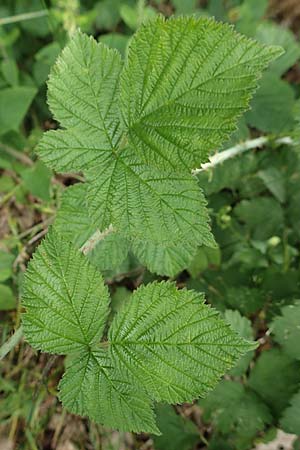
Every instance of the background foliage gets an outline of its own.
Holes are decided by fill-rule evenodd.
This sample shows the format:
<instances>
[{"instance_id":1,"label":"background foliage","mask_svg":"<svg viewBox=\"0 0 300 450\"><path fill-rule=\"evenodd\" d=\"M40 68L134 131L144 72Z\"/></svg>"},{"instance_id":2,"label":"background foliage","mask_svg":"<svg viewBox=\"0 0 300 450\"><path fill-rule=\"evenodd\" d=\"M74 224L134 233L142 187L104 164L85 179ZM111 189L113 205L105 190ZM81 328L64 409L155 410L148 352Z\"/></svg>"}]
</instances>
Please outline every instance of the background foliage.
<instances>
[{"instance_id":1,"label":"background foliage","mask_svg":"<svg viewBox=\"0 0 300 450\"><path fill-rule=\"evenodd\" d=\"M157 406L158 422L163 436L135 435L114 432L65 413L56 399L57 382L67 363L62 357L50 357L34 351L23 342L1 363L0 398L0 448L33 449L132 449L183 450L201 449L247 450L259 443L273 440L278 428L300 436L300 356L299 352L300 324L300 276L299 257L300 227L300 157L299 153L300 93L299 42L300 10L298 0L211 0L202 2L194 0L150 1L121 0L83 1L3 0L0 7L0 336L1 344L19 324L23 273L30 256L50 225L63 199L64 188L81 180L81 173L56 175L37 159L34 149L44 130L56 129L57 124L52 119L46 103L46 78L59 52L77 27L124 54L131 36L141 23L160 12L167 16L174 14L191 14L211 16L234 24L239 31L264 43L284 46L285 54L271 65L261 81L250 110L224 148L263 134L270 135L269 143L262 148L251 150L197 175L199 184L205 191L218 249L214 250L202 246L187 270L174 277L179 287L186 286L205 293L207 300L222 313L227 321L248 339L258 339L260 344L257 350L245 356L208 397L196 403L173 408L165 405ZM114 313L137 286L160 278L143 267L136 257L123 251L121 245L115 245L116 267L106 271L105 259L99 261L113 299ZM275 143L277 138L290 136L297 143L293 146ZM294 449L300 448L299 441L295 440ZM76 189L74 185L74 204L76 208ZM107 248L102 248L101 254L107 255Z\"/></svg>"}]
</instances>

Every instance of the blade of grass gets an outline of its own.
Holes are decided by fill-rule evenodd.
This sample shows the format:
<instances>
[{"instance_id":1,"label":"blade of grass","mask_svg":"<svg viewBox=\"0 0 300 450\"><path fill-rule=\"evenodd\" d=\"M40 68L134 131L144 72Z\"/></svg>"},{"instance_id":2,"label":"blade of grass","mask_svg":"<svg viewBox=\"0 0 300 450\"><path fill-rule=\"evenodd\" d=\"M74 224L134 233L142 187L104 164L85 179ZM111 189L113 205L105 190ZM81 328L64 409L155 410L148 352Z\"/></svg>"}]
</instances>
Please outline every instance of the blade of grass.
<instances>
[{"instance_id":1,"label":"blade of grass","mask_svg":"<svg viewBox=\"0 0 300 450\"><path fill-rule=\"evenodd\" d=\"M41 10L39 11L38 11L27 13L20 14L8 17L2 18L0 18L0 26L3 25L11 24L23 21L30 20L46 16L48 15L48 10Z\"/></svg>"},{"instance_id":2,"label":"blade of grass","mask_svg":"<svg viewBox=\"0 0 300 450\"><path fill-rule=\"evenodd\" d=\"M23 335L23 329L21 325L15 332L0 348L0 360L1 360L17 345L20 341Z\"/></svg>"}]
</instances>

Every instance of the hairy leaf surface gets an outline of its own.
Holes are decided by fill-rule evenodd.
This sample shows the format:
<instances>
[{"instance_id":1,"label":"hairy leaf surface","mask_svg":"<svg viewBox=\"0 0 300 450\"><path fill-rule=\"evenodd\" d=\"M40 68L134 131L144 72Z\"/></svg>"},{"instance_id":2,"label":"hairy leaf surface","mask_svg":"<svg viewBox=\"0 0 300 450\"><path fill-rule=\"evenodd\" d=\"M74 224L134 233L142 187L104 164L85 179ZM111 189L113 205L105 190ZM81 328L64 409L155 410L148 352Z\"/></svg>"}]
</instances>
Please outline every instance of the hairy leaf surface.
<instances>
[{"instance_id":1,"label":"hairy leaf surface","mask_svg":"<svg viewBox=\"0 0 300 450\"><path fill-rule=\"evenodd\" d=\"M250 98L257 86L257 78L268 63L282 52L276 47L265 47L234 32L230 26L216 22L212 19L178 18L165 21L163 17L159 17L147 26L140 29L131 41L128 59L121 77L121 99L123 119L127 126L129 143L140 153L148 164L175 170L189 170L200 165L206 159L209 152L220 145L236 127L237 118L248 106Z\"/></svg>"},{"instance_id":2,"label":"hairy leaf surface","mask_svg":"<svg viewBox=\"0 0 300 450\"><path fill-rule=\"evenodd\" d=\"M212 389L222 374L233 365L240 355L251 348L251 343L241 340L220 317L217 311L204 304L204 296L195 292L184 290L178 291L174 283L168 282L162 282L140 287L133 295L131 301L124 306L112 323L109 334L112 357L121 370L126 369L130 370L139 383L144 386L151 397L159 401L174 402L190 401L194 398L204 395L208 390Z\"/></svg>"},{"instance_id":3,"label":"hairy leaf surface","mask_svg":"<svg viewBox=\"0 0 300 450\"><path fill-rule=\"evenodd\" d=\"M116 51L99 44L92 38L78 31L74 37L63 51L52 70L48 83L48 100L50 108L55 118L66 130L51 131L47 132L40 143L38 151L44 161L57 171L83 170L92 166L104 156L113 154L120 140L122 134L118 112L118 82L122 64L120 54Z\"/></svg>"},{"instance_id":4,"label":"hairy leaf surface","mask_svg":"<svg viewBox=\"0 0 300 450\"><path fill-rule=\"evenodd\" d=\"M52 231L48 233L47 237L39 247L28 267L25 276L23 302L26 312L23 316L23 323L26 337L33 347L50 353L65 354L74 352L91 346L101 339L108 312L109 296L100 274L79 251L66 241L62 239L58 233Z\"/></svg>"},{"instance_id":5,"label":"hairy leaf surface","mask_svg":"<svg viewBox=\"0 0 300 450\"><path fill-rule=\"evenodd\" d=\"M213 247L214 241L210 233L203 195L190 170L205 161L209 151L216 148L234 129L238 117L247 107L262 71L280 52L277 47L264 47L235 33L231 27L206 19L180 18L168 20L159 17L140 28L130 46L124 68L119 54L78 31L63 51L52 71L48 85L48 97L51 110L64 129L46 132L38 148L38 153L45 162L57 171L82 171L87 180L86 210L92 222L102 231L110 225L126 239L144 241L144 248L137 253L142 254L143 262L156 272L174 275L175 270L181 270L195 253L178 256L178 242L187 249L202 244ZM175 264L169 262L173 254L175 259ZM160 253L159 262L154 256Z\"/></svg>"},{"instance_id":6,"label":"hairy leaf surface","mask_svg":"<svg viewBox=\"0 0 300 450\"><path fill-rule=\"evenodd\" d=\"M62 199L61 206L56 217L54 227L60 234L79 248L83 246L88 239L95 234L98 229L97 224L87 215L86 194L86 184L79 183L65 190ZM130 245L129 241L121 234L113 230L101 239L87 255L89 259L99 270L104 271L110 270L119 266L127 257Z\"/></svg>"},{"instance_id":7,"label":"hairy leaf surface","mask_svg":"<svg viewBox=\"0 0 300 450\"><path fill-rule=\"evenodd\" d=\"M142 389L137 390L132 378L125 370L121 374L114 368L107 351L102 349L95 349L91 352L84 352L80 354L70 362L66 372L61 381L59 386L60 392L59 396L65 407L72 413L82 415L86 415L93 420L109 427L137 432L151 432L159 434L155 421L152 403L145 393Z\"/></svg>"},{"instance_id":8,"label":"hairy leaf surface","mask_svg":"<svg viewBox=\"0 0 300 450\"><path fill-rule=\"evenodd\" d=\"M196 242L202 242L212 246L214 242L208 226L208 214L205 208L206 202L202 193L195 180L190 174L168 173L163 172L158 169L150 169L143 163L137 161L131 151L124 151L122 155L118 160L108 161L99 168L92 169L89 174L87 199L90 206L91 215L100 225L100 229L105 229L111 223L115 225L117 230L122 230L128 237L139 238L149 242L157 243L186 241L188 237Z\"/></svg>"},{"instance_id":9,"label":"hairy leaf surface","mask_svg":"<svg viewBox=\"0 0 300 450\"><path fill-rule=\"evenodd\" d=\"M22 315L26 338L33 347L53 353L69 355L66 372L60 384L60 397L65 406L73 413L88 416L93 420L114 428L129 431L159 433L154 421L152 404L153 400L162 400L170 403L188 401L203 395L215 386L219 379L238 359L241 354L252 348L252 344L239 337L221 318L218 312L204 304L203 295L185 289L177 290L175 284L170 282L154 283L138 288L115 315L106 340L100 343L107 319L108 309L108 293L101 277L83 255L55 231L51 230L47 238L43 241L30 264L25 277L23 301L26 312Z\"/></svg>"}]
</instances>

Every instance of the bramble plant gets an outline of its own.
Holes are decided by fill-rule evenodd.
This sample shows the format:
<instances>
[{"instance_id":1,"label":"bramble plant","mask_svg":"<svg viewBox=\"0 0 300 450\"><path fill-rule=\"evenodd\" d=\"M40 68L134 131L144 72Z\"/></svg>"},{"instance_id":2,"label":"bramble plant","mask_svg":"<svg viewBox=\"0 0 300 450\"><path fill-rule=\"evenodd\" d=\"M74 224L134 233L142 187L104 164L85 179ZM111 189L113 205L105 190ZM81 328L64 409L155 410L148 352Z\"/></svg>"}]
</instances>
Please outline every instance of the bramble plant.
<instances>
[{"instance_id":1,"label":"bramble plant","mask_svg":"<svg viewBox=\"0 0 300 450\"><path fill-rule=\"evenodd\" d=\"M23 322L26 339L34 348L51 353L68 355L66 372L61 381L59 397L67 409L113 428L137 432L143 431L159 434L153 411L153 402L181 403L202 396L215 387L221 376L236 363L242 354L255 348L255 344L239 337L217 311L205 304L203 295L186 289L178 290L171 281L155 282L138 288L115 316L108 328L109 295L100 272L118 266L130 251L154 273L172 276L188 266L200 245L215 246L210 230L204 196L192 171L206 161L210 152L222 144L234 130L239 116L247 109L263 69L282 52L280 48L263 46L238 34L229 26L210 19L180 18L166 20L159 17L140 28L131 41L125 63L117 52L77 31L55 64L48 82L48 99L53 115L63 128L45 133L37 149L40 158L57 172L82 172L86 182L67 188L55 223L29 264L25 277L23 297Z\"/></svg>"}]
</instances>

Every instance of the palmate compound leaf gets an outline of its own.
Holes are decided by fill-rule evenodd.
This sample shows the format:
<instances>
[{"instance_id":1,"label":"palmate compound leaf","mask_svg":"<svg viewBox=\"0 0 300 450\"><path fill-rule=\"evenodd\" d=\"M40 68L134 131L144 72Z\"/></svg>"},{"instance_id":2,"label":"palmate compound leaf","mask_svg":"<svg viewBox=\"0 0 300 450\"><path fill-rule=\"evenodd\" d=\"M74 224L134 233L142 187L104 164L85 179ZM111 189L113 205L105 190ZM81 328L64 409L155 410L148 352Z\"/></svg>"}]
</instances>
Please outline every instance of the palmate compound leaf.
<instances>
[{"instance_id":1,"label":"palmate compound leaf","mask_svg":"<svg viewBox=\"0 0 300 450\"><path fill-rule=\"evenodd\" d=\"M238 117L247 107L263 68L281 52L276 47L264 47L235 33L231 27L207 19L179 18L166 21L161 16L140 28L131 44L124 68L119 54L78 31L62 53L52 71L48 86L49 104L54 116L65 129L47 132L39 144L38 153L43 160L57 171L83 171L87 180L86 210L101 231L110 226L130 240L145 264L158 273L172 275L189 264L197 245L213 246L214 242L210 232L203 194L191 174L191 169L205 161L209 151L218 146L234 128ZM175 254L175 264L169 263ZM144 248L138 249L141 241Z\"/></svg>"},{"instance_id":2,"label":"palmate compound leaf","mask_svg":"<svg viewBox=\"0 0 300 450\"><path fill-rule=\"evenodd\" d=\"M137 289L115 316L105 342L101 340L108 312L108 293L101 277L83 255L52 229L37 251L26 272L24 285L23 304L25 311L23 321L26 339L35 348L48 352L68 355L68 362L65 375L60 383L60 398L67 409L74 413L87 416L110 427L128 431L159 433L154 420L153 401L179 402L188 401L205 394L216 385L219 379L238 359L241 354L253 348L253 344L242 339L223 321L217 311L205 305L203 295L187 290L177 290L174 283L168 282L150 284Z\"/></svg>"}]
</instances>

